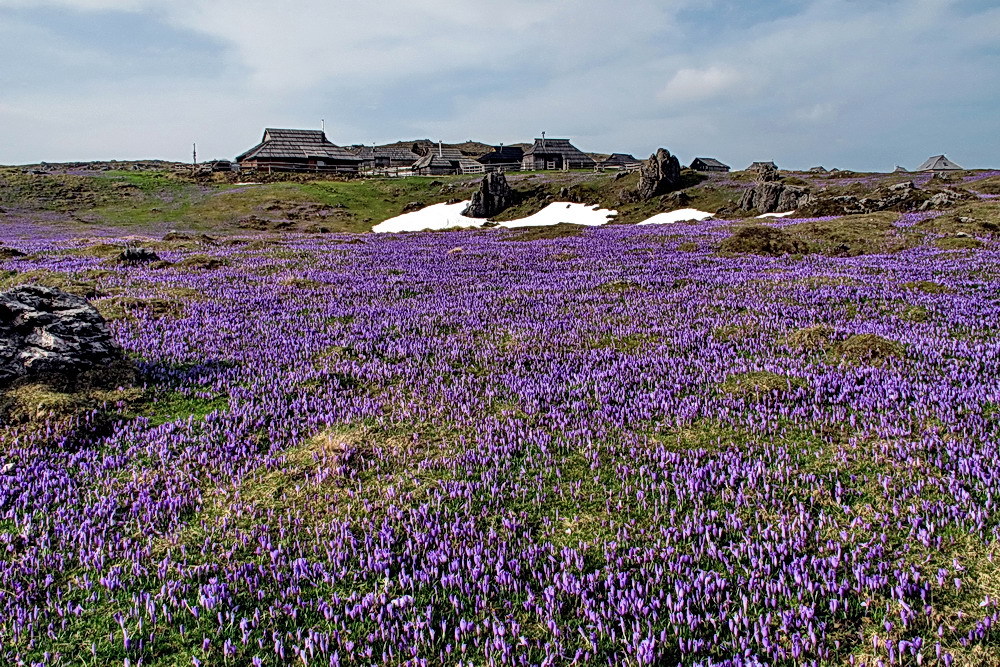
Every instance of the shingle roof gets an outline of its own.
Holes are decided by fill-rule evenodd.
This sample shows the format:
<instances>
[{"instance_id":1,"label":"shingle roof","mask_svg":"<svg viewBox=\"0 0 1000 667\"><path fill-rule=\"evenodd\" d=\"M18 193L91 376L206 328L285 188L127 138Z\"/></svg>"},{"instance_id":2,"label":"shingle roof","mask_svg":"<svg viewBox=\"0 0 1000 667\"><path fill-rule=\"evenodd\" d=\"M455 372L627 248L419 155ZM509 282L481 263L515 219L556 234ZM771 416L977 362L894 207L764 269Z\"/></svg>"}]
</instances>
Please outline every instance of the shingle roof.
<instances>
[{"instance_id":1,"label":"shingle roof","mask_svg":"<svg viewBox=\"0 0 1000 667\"><path fill-rule=\"evenodd\" d=\"M260 143L236 158L238 162L250 159L293 159L314 158L344 161L355 161L360 162L361 158L330 142L321 130L307 130L267 128Z\"/></svg>"},{"instance_id":2,"label":"shingle roof","mask_svg":"<svg viewBox=\"0 0 1000 667\"><path fill-rule=\"evenodd\" d=\"M698 157L693 161L699 161L706 166L710 167L725 168L728 170L729 166L714 158Z\"/></svg>"},{"instance_id":3,"label":"shingle roof","mask_svg":"<svg viewBox=\"0 0 1000 667\"><path fill-rule=\"evenodd\" d=\"M614 153L600 163L604 166L626 166L640 164L642 162L630 154Z\"/></svg>"},{"instance_id":4,"label":"shingle roof","mask_svg":"<svg viewBox=\"0 0 1000 667\"><path fill-rule=\"evenodd\" d=\"M504 146L502 147L495 147L494 150L480 157L477 161L483 164L500 163L510 163L519 162L523 159L524 151L520 147Z\"/></svg>"},{"instance_id":5,"label":"shingle roof","mask_svg":"<svg viewBox=\"0 0 1000 667\"><path fill-rule=\"evenodd\" d=\"M562 139L536 138L533 145L524 152L524 156L530 156L535 154L546 155L561 155L565 158L593 163L593 159L571 144L569 139Z\"/></svg>"},{"instance_id":6,"label":"shingle roof","mask_svg":"<svg viewBox=\"0 0 1000 667\"><path fill-rule=\"evenodd\" d=\"M416 162L420 156L408 149L397 146L378 146L374 147L366 145L355 145L348 147L348 150L363 160L368 161L372 161L376 158L384 158L392 160Z\"/></svg>"},{"instance_id":7,"label":"shingle roof","mask_svg":"<svg viewBox=\"0 0 1000 667\"><path fill-rule=\"evenodd\" d=\"M943 155L937 155L929 158L921 165L915 171L949 171L962 170L963 168L951 161Z\"/></svg>"},{"instance_id":8,"label":"shingle roof","mask_svg":"<svg viewBox=\"0 0 1000 667\"><path fill-rule=\"evenodd\" d=\"M463 155L458 148L450 147L435 147L425 155L420 157L413 165L413 169L423 169L433 167L461 169L461 170L471 166L479 167L478 163Z\"/></svg>"}]
</instances>

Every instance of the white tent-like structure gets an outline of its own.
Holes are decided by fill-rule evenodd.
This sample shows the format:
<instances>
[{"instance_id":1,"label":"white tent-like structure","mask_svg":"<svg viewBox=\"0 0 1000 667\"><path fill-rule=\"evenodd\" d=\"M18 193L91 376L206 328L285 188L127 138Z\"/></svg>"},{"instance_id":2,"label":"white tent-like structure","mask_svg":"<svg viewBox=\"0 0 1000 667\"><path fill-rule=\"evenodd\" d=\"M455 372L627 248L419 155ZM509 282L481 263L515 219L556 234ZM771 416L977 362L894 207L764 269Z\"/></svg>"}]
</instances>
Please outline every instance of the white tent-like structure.
<instances>
[{"instance_id":1,"label":"white tent-like structure","mask_svg":"<svg viewBox=\"0 0 1000 667\"><path fill-rule=\"evenodd\" d=\"M945 155L937 155L929 158L915 170L921 172L956 171L962 170L964 168L949 160Z\"/></svg>"}]
</instances>

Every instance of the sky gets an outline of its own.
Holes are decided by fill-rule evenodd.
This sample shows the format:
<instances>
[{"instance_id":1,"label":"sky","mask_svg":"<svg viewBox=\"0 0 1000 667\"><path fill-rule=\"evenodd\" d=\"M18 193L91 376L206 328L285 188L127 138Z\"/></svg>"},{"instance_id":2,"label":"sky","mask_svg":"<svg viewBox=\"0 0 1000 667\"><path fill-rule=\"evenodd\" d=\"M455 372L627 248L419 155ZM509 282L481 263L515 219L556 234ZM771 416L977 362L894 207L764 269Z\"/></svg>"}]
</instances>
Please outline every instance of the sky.
<instances>
[{"instance_id":1,"label":"sky","mask_svg":"<svg viewBox=\"0 0 1000 667\"><path fill-rule=\"evenodd\" d=\"M899 165L913 169L928 156L942 153L968 169L1000 166L1000 1L985 0L377 0L0 0L0 164L119 159L189 160L196 141L199 159L231 158L258 142L265 127L324 128L331 141L340 145L426 138L454 143L472 139L493 144L527 142L540 135L569 138L583 151L627 152L643 158L663 146L687 162L698 156L715 157L740 169L755 160L775 160L782 169L814 167L887 171Z\"/></svg>"}]
</instances>

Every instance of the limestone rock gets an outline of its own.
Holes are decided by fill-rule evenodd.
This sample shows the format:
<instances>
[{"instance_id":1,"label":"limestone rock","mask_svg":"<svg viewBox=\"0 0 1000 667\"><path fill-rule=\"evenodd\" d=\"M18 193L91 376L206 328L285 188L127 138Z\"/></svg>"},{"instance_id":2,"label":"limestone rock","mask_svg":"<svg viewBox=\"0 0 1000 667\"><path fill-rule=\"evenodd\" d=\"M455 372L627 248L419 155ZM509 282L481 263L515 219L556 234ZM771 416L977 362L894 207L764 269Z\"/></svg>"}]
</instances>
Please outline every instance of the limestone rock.
<instances>
[{"instance_id":1,"label":"limestone rock","mask_svg":"<svg viewBox=\"0 0 1000 667\"><path fill-rule=\"evenodd\" d=\"M5 385L19 378L48 374L73 374L123 359L123 353L112 337L105 321L98 311L83 298L53 288L34 285L23 285L0 294L0 385Z\"/></svg>"},{"instance_id":2,"label":"limestone rock","mask_svg":"<svg viewBox=\"0 0 1000 667\"><path fill-rule=\"evenodd\" d=\"M761 214L796 210L806 205L810 200L810 194L808 188L801 186L788 185L774 181L761 181L744 192L738 204L739 208L748 211L756 211Z\"/></svg>"},{"instance_id":3,"label":"limestone rock","mask_svg":"<svg viewBox=\"0 0 1000 667\"><path fill-rule=\"evenodd\" d=\"M680 165L679 160L664 148L660 148L641 166L639 181L636 192L639 200L644 201L663 194L675 188L680 180Z\"/></svg>"},{"instance_id":4,"label":"limestone rock","mask_svg":"<svg viewBox=\"0 0 1000 667\"><path fill-rule=\"evenodd\" d=\"M515 195L502 172L491 172L486 174L482 180L479 191L474 192L470 203L462 215L475 218L488 218L499 214L515 203Z\"/></svg>"}]
</instances>

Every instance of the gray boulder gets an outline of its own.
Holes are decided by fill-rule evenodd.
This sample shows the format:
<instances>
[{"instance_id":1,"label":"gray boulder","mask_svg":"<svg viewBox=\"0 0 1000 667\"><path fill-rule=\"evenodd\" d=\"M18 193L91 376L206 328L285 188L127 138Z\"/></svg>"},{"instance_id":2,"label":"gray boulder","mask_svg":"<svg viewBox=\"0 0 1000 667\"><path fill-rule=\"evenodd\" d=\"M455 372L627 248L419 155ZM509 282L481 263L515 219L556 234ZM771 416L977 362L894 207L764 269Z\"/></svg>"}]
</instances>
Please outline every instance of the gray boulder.
<instances>
[{"instance_id":1,"label":"gray boulder","mask_svg":"<svg viewBox=\"0 0 1000 667\"><path fill-rule=\"evenodd\" d=\"M500 172L490 172L485 175L481 182L480 189L473 194L470 203L462 215L475 218L488 218L497 215L513 205L515 201L515 193L510 187L504 174Z\"/></svg>"},{"instance_id":2,"label":"gray boulder","mask_svg":"<svg viewBox=\"0 0 1000 667\"><path fill-rule=\"evenodd\" d=\"M811 200L808 188L801 186L787 185L783 183L774 181L761 181L744 192L738 204L738 208L748 211L756 211L761 214L796 210L806 205Z\"/></svg>"},{"instance_id":3,"label":"gray boulder","mask_svg":"<svg viewBox=\"0 0 1000 667\"><path fill-rule=\"evenodd\" d=\"M83 298L55 288L32 285L23 285L0 294L0 387L20 378L52 374L74 374L105 364L122 360L123 353L112 337L105 321L98 311Z\"/></svg>"},{"instance_id":4,"label":"gray boulder","mask_svg":"<svg viewBox=\"0 0 1000 667\"><path fill-rule=\"evenodd\" d=\"M118 257L119 262L134 264L157 261L160 259L155 252L147 248L128 245Z\"/></svg>"},{"instance_id":5,"label":"gray boulder","mask_svg":"<svg viewBox=\"0 0 1000 667\"><path fill-rule=\"evenodd\" d=\"M639 200L644 201L666 193L676 188L680 181L680 164L678 158L664 148L660 148L643 163L640 169L640 175L636 193Z\"/></svg>"}]
</instances>

